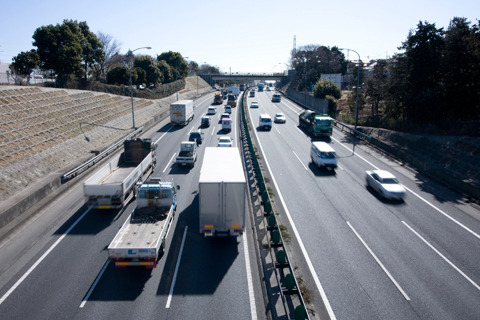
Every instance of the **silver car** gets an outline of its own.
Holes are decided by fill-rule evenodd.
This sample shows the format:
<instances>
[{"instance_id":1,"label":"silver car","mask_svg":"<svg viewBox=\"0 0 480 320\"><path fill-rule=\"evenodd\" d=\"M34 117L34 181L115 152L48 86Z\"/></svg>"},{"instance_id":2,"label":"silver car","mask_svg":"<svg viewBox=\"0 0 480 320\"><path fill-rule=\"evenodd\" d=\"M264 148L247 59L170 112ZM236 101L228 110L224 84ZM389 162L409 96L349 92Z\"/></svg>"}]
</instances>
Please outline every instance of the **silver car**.
<instances>
[{"instance_id":1,"label":"silver car","mask_svg":"<svg viewBox=\"0 0 480 320\"><path fill-rule=\"evenodd\" d=\"M399 182L394 175L387 171L383 170L370 170L366 172L366 179L367 185L373 189L378 192L378 194L387 199L398 200L402 200L405 196L406 190Z\"/></svg>"},{"instance_id":2,"label":"silver car","mask_svg":"<svg viewBox=\"0 0 480 320\"><path fill-rule=\"evenodd\" d=\"M282 113L276 113L274 118L274 122L277 123L286 123L286 118L284 114Z\"/></svg>"}]
</instances>

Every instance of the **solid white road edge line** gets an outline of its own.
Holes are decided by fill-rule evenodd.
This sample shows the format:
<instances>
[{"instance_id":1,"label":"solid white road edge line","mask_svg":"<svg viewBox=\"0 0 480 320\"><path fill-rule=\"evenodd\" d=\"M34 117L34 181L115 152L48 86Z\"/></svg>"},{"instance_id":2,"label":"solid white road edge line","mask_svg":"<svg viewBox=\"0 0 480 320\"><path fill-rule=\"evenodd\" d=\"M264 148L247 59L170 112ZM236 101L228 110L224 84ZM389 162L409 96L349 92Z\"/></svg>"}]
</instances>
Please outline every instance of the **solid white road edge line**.
<instances>
[{"instance_id":1,"label":"solid white road edge line","mask_svg":"<svg viewBox=\"0 0 480 320\"><path fill-rule=\"evenodd\" d=\"M170 165L170 164L173 160L174 156L175 158L176 153L175 152L171 158L162 172L162 173L166 173L165 172Z\"/></svg>"},{"instance_id":2,"label":"solid white road edge line","mask_svg":"<svg viewBox=\"0 0 480 320\"><path fill-rule=\"evenodd\" d=\"M402 288L382 263L374 253L369 247L363 239L357 232L354 228L350 223L349 221L346 221L347 225L350 227L357 237L372 256L385 273L390 279L397 288L402 294L406 300L410 301L411 300L404 290Z\"/></svg>"},{"instance_id":3,"label":"solid white road edge line","mask_svg":"<svg viewBox=\"0 0 480 320\"><path fill-rule=\"evenodd\" d=\"M415 196L427 204L435 210L443 215L476 237L480 239L480 235L476 233L446 213L412 190L408 188L404 185L402 184L403 187L410 192ZM378 170L379 168L374 165L370 162L361 156L355 153L356 157L357 156L373 167ZM332 137L332 139L339 143L342 146L353 153L354 151L348 147L338 140Z\"/></svg>"},{"instance_id":4,"label":"solid white road edge line","mask_svg":"<svg viewBox=\"0 0 480 320\"><path fill-rule=\"evenodd\" d=\"M245 261L246 265L247 280L249 297L251 310L251 318L252 320L256 320L257 318L257 314L255 300L253 284L252 275L250 265L249 255L248 244L246 236L246 234L244 231L242 238L243 238L244 246Z\"/></svg>"},{"instance_id":5,"label":"solid white road edge line","mask_svg":"<svg viewBox=\"0 0 480 320\"><path fill-rule=\"evenodd\" d=\"M401 222L407 227L418 237L426 244L443 259L449 264L459 273L466 279L478 290L480 290L480 286L471 279L463 272L448 259L442 254L425 239L404 221Z\"/></svg>"},{"instance_id":6,"label":"solid white road edge line","mask_svg":"<svg viewBox=\"0 0 480 320\"><path fill-rule=\"evenodd\" d=\"M177 276L180 263L183 250L187 232L189 226L185 226L184 232L181 245L177 259L177 261L173 277L171 286L167 300L166 307L166 308L170 308L171 300L172 300L173 292L176 281Z\"/></svg>"},{"instance_id":7,"label":"solid white road edge line","mask_svg":"<svg viewBox=\"0 0 480 320\"><path fill-rule=\"evenodd\" d=\"M96 278L93 284L89 290L87 294L84 299L80 305L79 308L83 308L97 284L107 267L110 261L108 258L100 272Z\"/></svg>"},{"instance_id":8,"label":"solid white road edge line","mask_svg":"<svg viewBox=\"0 0 480 320\"><path fill-rule=\"evenodd\" d=\"M68 229L38 260L30 267L27 271L0 299L0 306L8 297L34 270L48 255L65 237L66 235L70 233L73 228L81 221L88 212L90 212L91 208L88 208Z\"/></svg>"},{"instance_id":9,"label":"solid white road edge line","mask_svg":"<svg viewBox=\"0 0 480 320\"><path fill-rule=\"evenodd\" d=\"M294 222L286 205L281 192L279 188L273 175L272 176L272 181L278 193L278 196L285 210L288 219L296 238L297 238L299 246L305 258L307 264L310 271L324 303L327 311L331 320L336 320L336 317L324 290L316 273L302 240ZM258 138L256 131L254 131L261 150L264 155L263 148ZM268 160L264 156L265 163L270 173L271 171ZM253 121L250 114L251 124Z\"/></svg>"}]
</instances>

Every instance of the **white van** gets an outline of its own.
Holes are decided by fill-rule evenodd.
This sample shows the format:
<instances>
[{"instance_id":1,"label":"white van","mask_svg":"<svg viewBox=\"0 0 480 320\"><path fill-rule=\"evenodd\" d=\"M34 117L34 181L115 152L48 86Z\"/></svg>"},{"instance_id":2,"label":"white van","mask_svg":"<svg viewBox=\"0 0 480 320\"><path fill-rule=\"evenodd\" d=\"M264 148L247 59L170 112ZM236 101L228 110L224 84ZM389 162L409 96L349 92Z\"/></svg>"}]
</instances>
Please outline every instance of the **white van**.
<instances>
[{"instance_id":1,"label":"white van","mask_svg":"<svg viewBox=\"0 0 480 320\"><path fill-rule=\"evenodd\" d=\"M324 142L314 141L311 145L311 158L312 162L316 164L320 168L331 168L333 169L337 167L337 159L335 150L331 146Z\"/></svg>"},{"instance_id":2,"label":"white van","mask_svg":"<svg viewBox=\"0 0 480 320\"><path fill-rule=\"evenodd\" d=\"M222 128L222 130L226 132L230 132L232 128L232 122L231 118L225 118L221 120Z\"/></svg>"},{"instance_id":3,"label":"white van","mask_svg":"<svg viewBox=\"0 0 480 320\"><path fill-rule=\"evenodd\" d=\"M271 117L267 114L260 114L259 119L259 127L266 130L271 130L272 126L272 121Z\"/></svg>"}]
</instances>

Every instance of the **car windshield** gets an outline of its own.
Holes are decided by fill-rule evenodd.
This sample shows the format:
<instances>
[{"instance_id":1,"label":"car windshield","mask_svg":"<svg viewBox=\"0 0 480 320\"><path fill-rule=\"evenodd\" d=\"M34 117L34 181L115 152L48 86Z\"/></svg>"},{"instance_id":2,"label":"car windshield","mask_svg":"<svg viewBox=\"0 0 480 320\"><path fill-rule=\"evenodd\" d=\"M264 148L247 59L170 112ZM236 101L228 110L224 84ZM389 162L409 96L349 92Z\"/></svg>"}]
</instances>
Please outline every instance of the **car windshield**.
<instances>
[{"instance_id":1,"label":"car windshield","mask_svg":"<svg viewBox=\"0 0 480 320\"><path fill-rule=\"evenodd\" d=\"M383 184L397 184L400 182L395 178L384 178L382 181Z\"/></svg>"},{"instance_id":2,"label":"car windshield","mask_svg":"<svg viewBox=\"0 0 480 320\"><path fill-rule=\"evenodd\" d=\"M321 154L320 155L322 159L332 159L336 157L336 156L335 152L321 152Z\"/></svg>"},{"instance_id":3,"label":"car windshield","mask_svg":"<svg viewBox=\"0 0 480 320\"><path fill-rule=\"evenodd\" d=\"M219 141L221 143L230 143L231 142L229 138L220 138Z\"/></svg>"}]
</instances>

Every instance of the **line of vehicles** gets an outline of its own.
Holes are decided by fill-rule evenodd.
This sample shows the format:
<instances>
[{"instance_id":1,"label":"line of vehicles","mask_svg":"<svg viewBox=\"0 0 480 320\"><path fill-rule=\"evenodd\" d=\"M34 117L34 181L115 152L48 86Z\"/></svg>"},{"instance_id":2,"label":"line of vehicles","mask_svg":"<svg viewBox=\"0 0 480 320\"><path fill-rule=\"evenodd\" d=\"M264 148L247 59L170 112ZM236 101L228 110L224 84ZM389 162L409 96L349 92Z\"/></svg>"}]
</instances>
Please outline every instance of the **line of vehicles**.
<instances>
[{"instance_id":1,"label":"line of vehicles","mask_svg":"<svg viewBox=\"0 0 480 320\"><path fill-rule=\"evenodd\" d=\"M366 182L367 186L376 192L382 197L389 200L402 200L406 194L406 190L390 172L383 170L370 170L366 172ZM316 138L329 138L332 134L333 124L334 120L326 114L320 114L315 111L306 109L299 114L299 127L312 136ZM316 141L312 141L310 151L311 162L321 169L333 170L337 168L338 164L335 150L326 142ZM259 115L259 129L270 131L272 127L272 120L269 114L263 113ZM286 118L283 113L275 113L274 123L286 123ZM281 102L281 96L277 93L272 93L272 102ZM259 108L258 101L250 101L250 108ZM255 89L250 89L249 97L255 97ZM257 87L259 92L263 91L264 85L260 83Z\"/></svg>"},{"instance_id":2,"label":"line of vehicles","mask_svg":"<svg viewBox=\"0 0 480 320\"><path fill-rule=\"evenodd\" d=\"M156 146L151 140L138 138L124 141L124 151L104 165L84 183L84 192L89 207L97 209L123 209L132 199L136 199L135 207L108 247L108 257L118 267L138 266L155 269L158 260L165 250L167 236L175 215L177 205L176 190L180 188L170 181L163 181L150 177L156 164ZM245 225L246 195L246 180L238 148L234 148L231 138L222 136L218 143L221 148L210 147L206 148L201 170L199 185L199 208L200 232L206 236L238 236L244 233ZM203 133L199 131L192 131L188 141L181 142L179 153L175 160L177 165L193 167L197 159L197 149L203 138ZM170 120L173 125L185 126L194 119L194 106L192 100L181 100L170 104ZM231 120L227 112L221 122L229 122L231 130Z\"/></svg>"},{"instance_id":3,"label":"line of vehicles","mask_svg":"<svg viewBox=\"0 0 480 320\"><path fill-rule=\"evenodd\" d=\"M98 209L121 209L130 201L135 198L137 204L108 247L108 258L114 262L116 267L139 266L154 268L165 249L168 232L174 218L177 206L176 190L180 188L173 183L150 177L156 164L156 145L149 139L137 139L125 140L123 152L104 165L84 182L84 192L88 206ZM198 186L199 194L199 232L206 236L217 236L221 235L238 236L245 231L246 192L246 180L238 148L234 148L231 138L222 136L216 147L206 147L203 159ZM366 184L384 197L390 199L402 199L406 191L391 174L385 171L373 170L366 173ZM321 168L335 169L338 165L335 150L326 142L312 141L310 152L312 163ZM177 165L193 167L197 159L197 148L204 138L200 131L192 131L188 141L181 142L180 149L175 161ZM171 104L171 123L185 126L194 118L193 100L183 100ZM317 120L323 121L324 117L308 111L301 114L300 119L305 118L313 128L323 126L321 134L332 135L326 121L320 125ZM273 121L268 114L260 114L260 125L270 130ZM227 119L231 122L229 114L225 112L223 121Z\"/></svg>"}]
</instances>

